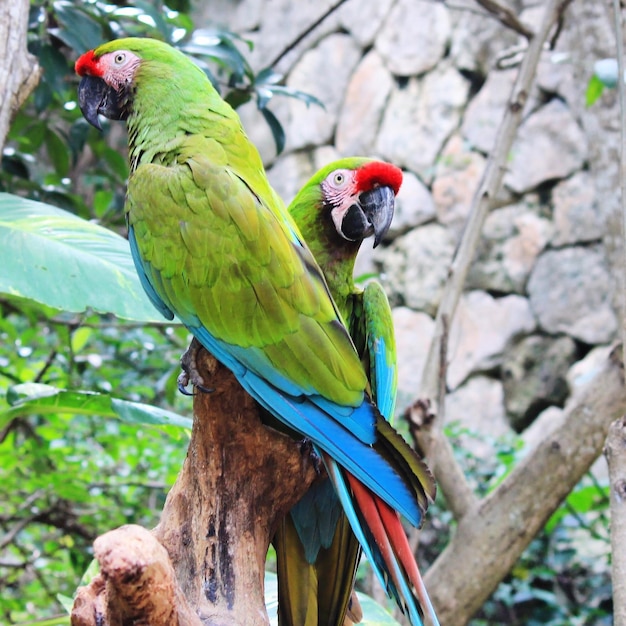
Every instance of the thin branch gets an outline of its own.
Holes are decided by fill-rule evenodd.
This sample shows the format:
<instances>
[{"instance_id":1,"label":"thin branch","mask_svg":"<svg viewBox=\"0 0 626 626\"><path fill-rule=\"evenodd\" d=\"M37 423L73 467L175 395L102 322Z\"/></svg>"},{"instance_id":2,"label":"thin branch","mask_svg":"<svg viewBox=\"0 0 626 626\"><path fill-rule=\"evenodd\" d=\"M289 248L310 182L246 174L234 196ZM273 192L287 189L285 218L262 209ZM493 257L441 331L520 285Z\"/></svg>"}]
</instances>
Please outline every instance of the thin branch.
<instances>
[{"instance_id":1,"label":"thin branch","mask_svg":"<svg viewBox=\"0 0 626 626\"><path fill-rule=\"evenodd\" d=\"M626 554L623 549L626 533L626 418L622 417L611 424L604 451L609 468L610 492L610 526L612 563L613 617L615 626L626 626ZM620 1L614 0L613 5L618 67L618 79L617 83L620 111L620 196L622 219L622 270L620 274L621 308L622 363L626 364L626 182L626 97L624 83L624 61L623 28Z\"/></svg>"},{"instance_id":2,"label":"thin branch","mask_svg":"<svg viewBox=\"0 0 626 626\"><path fill-rule=\"evenodd\" d=\"M303 31L289 44L280 52L268 66L273 68L291 51L308 35L319 26L322 22L342 5L347 1L345 0L339 0L326 11Z\"/></svg>"},{"instance_id":3,"label":"thin branch","mask_svg":"<svg viewBox=\"0 0 626 626\"><path fill-rule=\"evenodd\" d=\"M620 0L613 0L614 20L616 35L616 40L618 71L618 78L617 85L619 97L620 115L620 195L622 219L622 261L623 265L620 279L621 291L622 318L621 329L622 345L624 350L623 361L626 365L626 325L625 321L626 315L626 154L625 150L626 144L626 98L624 82L624 59L623 30Z\"/></svg>"},{"instance_id":4,"label":"thin branch","mask_svg":"<svg viewBox=\"0 0 626 626\"><path fill-rule=\"evenodd\" d=\"M611 521L610 526L611 540L613 601L615 626L626 626L626 552L623 545L626 540L626 415L611 424L607 438L604 453L608 463L611 492L610 505Z\"/></svg>"},{"instance_id":5,"label":"thin branch","mask_svg":"<svg viewBox=\"0 0 626 626\"><path fill-rule=\"evenodd\" d=\"M48 488L40 488L30 494L26 495L18 508L8 516L0 516L0 522L13 522L16 518L16 513L29 509L34 502L39 498L46 494ZM20 496L19 492L18 494L13 494Z\"/></svg>"},{"instance_id":6,"label":"thin branch","mask_svg":"<svg viewBox=\"0 0 626 626\"><path fill-rule=\"evenodd\" d=\"M33 382L37 383L41 381L46 373L52 365L58 354L58 351L54 348L49 354L43 366L34 379Z\"/></svg>"},{"instance_id":7,"label":"thin branch","mask_svg":"<svg viewBox=\"0 0 626 626\"><path fill-rule=\"evenodd\" d=\"M10 530L6 532L0 539L0 550L4 548L13 542L18 534L35 519L36 515L31 516L22 518L16 524L12 526Z\"/></svg>"},{"instance_id":8,"label":"thin branch","mask_svg":"<svg viewBox=\"0 0 626 626\"><path fill-rule=\"evenodd\" d=\"M494 0L477 0L475 1L491 14L495 16L504 26L511 29L530 40L534 37L534 33L518 19L517 15L512 10L505 6Z\"/></svg>"},{"instance_id":9,"label":"thin branch","mask_svg":"<svg viewBox=\"0 0 626 626\"><path fill-rule=\"evenodd\" d=\"M501 581L510 571L519 557L556 509L601 453L610 424L618 416L626 413L626 388L617 348L599 372L572 400L551 432L547 432L535 449L531 450L503 482L460 520L454 537L426 574L425 581L442 624L464 625L483 604Z\"/></svg>"},{"instance_id":10,"label":"thin branch","mask_svg":"<svg viewBox=\"0 0 626 626\"><path fill-rule=\"evenodd\" d=\"M428 450L431 466L438 480L438 486L445 495L447 506L457 520L461 519L477 502L476 497L465 477L460 465L456 462L452 464L448 462L444 471L433 466L437 459L454 459L454 452L450 441L433 426L434 415L430 411L430 403L418 401L406 410L405 417L409 423L411 433L417 450L421 452ZM438 375L439 387L437 395L437 401L440 415L444 414L445 409L446 381L448 354L449 324L445 315L442 319L443 330L438 363ZM419 530L412 530L410 535L419 535Z\"/></svg>"},{"instance_id":11,"label":"thin branch","mask_svg":"<svg viewBox=\"0 0 626 626\"><path fill-rule=\"evenodd\" d=\"M445 327L447 323L451 324L478 244L485 219L500 188L506 169L507 159L522 118L522 113L530 91L545 42L553 26L571 0L552 0L546 5L542 21L536 34L531 40L521 66L495 140L494 147L473 200L463 234L450 268L449 275L436 316L434 334L426 360L418 402L423 402L437 398L440 381L440 364L441 344L445 336ZM458 485L458 478L462 473L449 447L438 441L445 438L442 430L443 416L435 405L433 411L436 417L430 433L430 445L437 450L438 457L434 456L429 449L425 450L431 467L447 499L446 485Z\"/></svg>"}]
</instances>

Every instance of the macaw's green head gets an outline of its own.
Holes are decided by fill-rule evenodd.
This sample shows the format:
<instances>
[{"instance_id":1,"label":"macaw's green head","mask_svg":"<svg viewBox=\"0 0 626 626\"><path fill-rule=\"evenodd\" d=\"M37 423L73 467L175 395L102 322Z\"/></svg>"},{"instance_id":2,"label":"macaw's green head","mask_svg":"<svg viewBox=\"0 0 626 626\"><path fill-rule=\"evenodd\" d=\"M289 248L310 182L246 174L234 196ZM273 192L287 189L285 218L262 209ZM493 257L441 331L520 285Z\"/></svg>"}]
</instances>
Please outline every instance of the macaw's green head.
<instances>
[{"instance_id":1,"label":"macaw's green head","mask_svg":"<svg viewBox=\"0 0 626 626\"><path fill-rule=\"evenodd\" d=\"M99 115L116 120L124 120L131 114L137 89L141 85L144 91L149 91L155 108L162 107L172 98L166 96L182 93L191 85L201 89L204 83L209 83L205 75L191 60L179 51L161 41L147 38L127 38L111 41L85 53L76 61L75 70L82 78L78 91L80 108L87 121L100 130Z\"/></svg>"},{"instance_id":2,"label":"macaw's green head","mask_svg":"<svg viewBox=\"0 0 626 626\"><path fill-rule=\"evenodd\" d=\"M321 224L327 233L331 231L340 237L337 241L352 242L358 245L367 237L374 236L374 248L378 245L388 230L394 214L395 197L399 190L402 182L402 170L389 163L358 157L351 157L334 162L319 170L304 187L290 206L290 211L307 239L307 223L311 230ZM317 194L317 202L312 202L308 194ZM316 206L319 214L311 215L311 206Z\"/></svg>"}]
</instances>

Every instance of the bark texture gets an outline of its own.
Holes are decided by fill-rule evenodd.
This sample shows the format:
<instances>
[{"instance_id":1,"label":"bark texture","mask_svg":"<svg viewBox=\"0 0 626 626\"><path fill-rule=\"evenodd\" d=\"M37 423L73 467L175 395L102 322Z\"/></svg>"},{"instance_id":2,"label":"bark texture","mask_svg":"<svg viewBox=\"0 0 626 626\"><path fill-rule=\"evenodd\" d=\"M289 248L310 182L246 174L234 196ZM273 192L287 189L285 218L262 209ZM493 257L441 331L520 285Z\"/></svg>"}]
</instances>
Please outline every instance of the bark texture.
<instances>
[{"instance_id":1,"label":"bark texture","mask_svg":"<svg viewBox=\"0 0 626 626\"><path fill-rule=\"evenodd\" d=\"M0 100L0 148L4 144L11 120L14 115L37 85L41 71L34 56L27 52L27 28L29 9L29 0L3 0L0 4L0 92L3 96Z\"/></svg>"},{"instance_id":2,"label":"bark texture","mask_svg":"<svg viewBox=\"0 0 626 626\"><path fill-rule=\"evenodd\" d=\"M614 626L626 626L626 551L624 547L626 543L626 416L623 416L611 424L604 452L609 466L610 492L612 575L614 615Z\"/></svg>"},{"instance_id":3,"label":"bark texture","mask_svg":"<svg viewBox=\"0 0 626 626\"><path fill-rule=\"evenodd\" d=\"M198 392L194 397L194 425L185 464L167 498L159 525L152 533L134 526L124 527L101 536L94 545L102 573L87 587L82 589L75 602L72 618L73 626L125 626L135 624L196 626L200 625L264 625L268 623L264 600L264 569L266 553L277 523L318 477L315 460L301 443L262 424L260 408L241 387L232 374L201 348L198 353L199 372L213 389L211 393Z\"/></svg>"},{"instance_id":4,"label":"bark texture","mask_svg":"<svg viewBox=\"0 0 626 626\"><path fill-rule=\"evenodd\" d=\"M426 574L425 581L441 623L447 626L465 625L511 569L523 551L563 500L601 453L611 422L626 411L626 390L620 358L621 347L615 349L605 366L567 406L561 421L516 467L514 471L490 494L465 513L460 520L454 537Z\"/></svg>"}]
</instances>

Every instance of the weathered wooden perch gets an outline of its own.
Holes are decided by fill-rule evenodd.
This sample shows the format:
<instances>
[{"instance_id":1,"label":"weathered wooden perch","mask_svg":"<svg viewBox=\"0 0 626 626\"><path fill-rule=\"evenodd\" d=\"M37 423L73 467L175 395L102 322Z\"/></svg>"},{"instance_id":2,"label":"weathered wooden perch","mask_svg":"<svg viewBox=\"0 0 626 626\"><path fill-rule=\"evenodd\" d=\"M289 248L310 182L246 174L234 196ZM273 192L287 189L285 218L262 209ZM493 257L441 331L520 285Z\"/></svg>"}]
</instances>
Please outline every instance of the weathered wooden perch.
<instances>
[{"instance_id":1,"label":"weathered wooden perch","mask_svg":"<svg viewBox=\"0 0 626 626\"><path fill-rule=\"evenodd\" d=\"M73 626L127 626L134 624L196 626L255 625L268 623L264 600L264 569L266 552L277 523L318 477L315 464L299 442L262 424L259 407L242 389L230 372L201 349L198 354L198 370L215 391L194 395L194 425L186 459L175 484L168 495L159 525L151 534L139 527L127 526L102 536L93 544L102 573L78 594L72 614Z\"/></svg>"}]
</instances>

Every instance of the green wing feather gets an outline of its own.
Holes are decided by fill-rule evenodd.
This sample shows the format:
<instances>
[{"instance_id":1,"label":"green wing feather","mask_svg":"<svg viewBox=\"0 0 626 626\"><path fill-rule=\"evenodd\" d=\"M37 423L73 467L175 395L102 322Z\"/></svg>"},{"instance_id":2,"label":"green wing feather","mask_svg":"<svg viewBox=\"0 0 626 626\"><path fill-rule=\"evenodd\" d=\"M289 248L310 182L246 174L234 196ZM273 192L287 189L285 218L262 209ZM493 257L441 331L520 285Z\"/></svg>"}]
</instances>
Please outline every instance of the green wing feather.
<instances>
[{"instance_id":1,"label":"green wing feather","mask_svg":"<svg viewBox=\"0 0 626 626\"><path fill-rule=\"evenodd\" d=\"M261 363L269 365L280 376L306 393L315 393L341 405L359 406L368 383L349 335L338 321L340 317L328 295L326 284L307 248L302 246L295 237L296 230L257 196L231 168L190 154L204 154L194 136L194 147L185 161L183 149L179 164L166 167L155 164L140 164L129 179L127 208L129 224L134 230L141 255L156 278L156 292L184 323L194 326L200 324L221 341L246 349ZM258 372L254 363L248 361L247 366Z\"/></svg>"}]
</instances>

